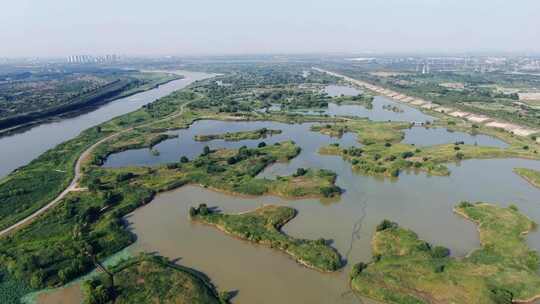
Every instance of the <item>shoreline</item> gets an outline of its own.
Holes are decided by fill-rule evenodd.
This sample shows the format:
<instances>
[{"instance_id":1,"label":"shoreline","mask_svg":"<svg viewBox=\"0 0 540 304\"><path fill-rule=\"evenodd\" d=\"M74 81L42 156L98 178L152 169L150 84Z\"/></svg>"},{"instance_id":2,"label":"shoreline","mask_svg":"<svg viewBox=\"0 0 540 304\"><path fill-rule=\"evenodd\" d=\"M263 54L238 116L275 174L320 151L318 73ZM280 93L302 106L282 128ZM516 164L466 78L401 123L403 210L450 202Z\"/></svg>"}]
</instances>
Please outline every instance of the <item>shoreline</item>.
<instances>
[{"instance_id":1,"label":"shoreline","mask_svg":"<svg viewBox=\"0 0 540 304\"><path fill-rule=\"evenodd\" d=\"M538 184L533 180L527 176L525 175L520 174L516 169L520 169L518 168L514 168L512 171L517 175L528 183L532 186L540 189L540 184Z\"/></svg>"},{"instance_id":2,"label":"shoreline","mask_svg":"<svg viewBox=\"0 0 540 304\"><path fill-rule=\"evenodd\" d=\"M227 235L236 239L252 244L263 246L270 249L280 252L287 255L297 263L309 269L318 271L323 274L330 274L339 273L343 270L345 265L341 265L341 267L334 271L330 271L321 269L315 266L311 265L288 250L285 250L280 248L272 247L271 244L266 241L254 241L244 238L229 231L223 226L218 224L205 222L204 220L194 218L188 215L190 221L195 223L213 227ZM288 237L290 237L283 233L280 228L289 222L297 216L297 211L293 208L295 212L291 217L286 219L283 224L276 229L280 233ZM237 213L233 213L232 215L240 215L256 211L267 206L272 206L271 203L255 208L255 209ZM339 255L339 253L334 247L328 246L331 248Z\"/></svg>"}]
</instances>

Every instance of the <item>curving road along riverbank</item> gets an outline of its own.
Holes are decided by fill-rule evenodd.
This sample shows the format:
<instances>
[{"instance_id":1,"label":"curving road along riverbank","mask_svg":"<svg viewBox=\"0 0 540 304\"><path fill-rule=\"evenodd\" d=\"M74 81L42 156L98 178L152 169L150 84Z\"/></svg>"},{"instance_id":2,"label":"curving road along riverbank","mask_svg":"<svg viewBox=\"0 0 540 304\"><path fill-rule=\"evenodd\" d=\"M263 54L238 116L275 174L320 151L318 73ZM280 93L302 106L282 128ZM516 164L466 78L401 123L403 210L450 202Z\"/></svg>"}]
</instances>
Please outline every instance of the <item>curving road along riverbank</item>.
<instances>
[{"instance_id":1,"label":"curving road along riverbank","mask_svg":"<svg viewBox=\"0 0 540 304\"><path fill-rule=\"evenodd\" d=\"M0 137L1 156L0 159L0 178L4 177L17 168L25 165L43 153L59 144L75 137L81 132L89 128L100 124L113 118L133 111L138 109L142 106L183 88L196 81L208 78L214 75L200 72L194 72L178 70L179 71L170 71L184 76L184 78L172 81L156 88L110 102L91 111L84 114L55 121L44 123L22 132Z\"/></svg>"},{"instance_id":2,"label":"curving road along riverbank","mask_svg":"<svg viewBox=\"0 0 540 304\"><path fill-rule=\"evenodd\" d=\"M135 128L144 127L157 123L176 118L177 117L183 114L185 107L192 102L186 102L180 106L179 111L165 118L140 125L123 130L110 135L100 140L81 153L74 167L74 176L67 188L63 191L53 200L32 214L7 228L1 231L0 232L0 238L30 223L42 214L55 206L70 192L78 189L78 184L82 176L82 172L81 170L82 164L87 157L91 155L92 151L97 147L107 141L122 134L130 131Z\"/></svg>"}]
</instances>

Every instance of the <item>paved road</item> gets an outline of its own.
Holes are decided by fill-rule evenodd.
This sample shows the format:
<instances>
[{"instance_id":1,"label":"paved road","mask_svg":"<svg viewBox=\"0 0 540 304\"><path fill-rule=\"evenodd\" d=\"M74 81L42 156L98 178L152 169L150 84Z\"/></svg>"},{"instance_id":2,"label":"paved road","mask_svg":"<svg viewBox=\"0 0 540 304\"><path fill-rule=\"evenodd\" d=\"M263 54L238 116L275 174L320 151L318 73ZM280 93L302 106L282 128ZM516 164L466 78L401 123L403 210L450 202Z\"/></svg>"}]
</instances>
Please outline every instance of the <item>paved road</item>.
<instances>
[{"instance_id":1,"label":"paved road","mask_svg":"<svg viewBox=\"0 0 540 304\"><path fill-rule=\"evenodd\" d=\"M77 189L78 188L78 184L82 176L82 172L81 170L82 164L86 158L90 156L94 149L103 143L122 134L130 131L136 128L143 127L175 118L183 114L185 107L192 102L191 101L181 105L180 109L177 113L159 120L150 122L145 124L129 128L110 135L100 140L81 153L75 165L74 172L74 176L68 187L61 192L57 197L47 204L27 217L21 220L0 232L0 237L2 237L30 223L37 218L37 217L58 204L68 193Z\"/></svg>"}]
</instances>

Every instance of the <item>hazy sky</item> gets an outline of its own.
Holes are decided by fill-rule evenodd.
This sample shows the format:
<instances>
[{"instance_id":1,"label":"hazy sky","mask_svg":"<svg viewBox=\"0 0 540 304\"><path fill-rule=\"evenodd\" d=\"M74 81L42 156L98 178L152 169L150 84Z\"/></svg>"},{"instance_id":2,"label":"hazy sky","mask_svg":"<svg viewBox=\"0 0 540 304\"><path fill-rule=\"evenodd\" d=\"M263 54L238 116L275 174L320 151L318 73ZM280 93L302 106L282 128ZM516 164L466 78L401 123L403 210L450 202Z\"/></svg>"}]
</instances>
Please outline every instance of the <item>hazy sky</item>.
<instances>
[{"instance_id":1,"label":"hazy sky","mask_svg":"<svg viewBox=\"0 0 540 304\"><path fill-rule=\"evenodd\" d=\"M540 0L281 0L260 1L254 0L84 0L3 0L0 11L0 56L61 56L75 54L96 54L113 53L133 55L169 54L174 55L201 54L292 53L348 52L434 52L473 51L540 51Z\"/></svg>"}]
</instances>

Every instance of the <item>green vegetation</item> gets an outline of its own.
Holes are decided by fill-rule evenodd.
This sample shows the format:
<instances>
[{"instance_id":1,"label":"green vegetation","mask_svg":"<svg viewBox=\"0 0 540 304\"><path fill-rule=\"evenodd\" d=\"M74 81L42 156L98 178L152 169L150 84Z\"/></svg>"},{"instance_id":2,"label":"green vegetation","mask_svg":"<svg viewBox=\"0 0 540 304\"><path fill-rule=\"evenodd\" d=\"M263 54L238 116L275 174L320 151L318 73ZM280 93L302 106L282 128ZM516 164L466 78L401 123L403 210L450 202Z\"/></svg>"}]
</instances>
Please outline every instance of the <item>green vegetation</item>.
<instances>
[{"instance_id":1,"label":"green vegetation","mask_svg":"<svg viewBox=\"0 0 540 304\"><path fill-rule=\"evenodd\" d=\"M514 171L515 172L534 186L540 188L540 171L524 168L515 168Z\"/></svg>"},{"instance_id":2,"label":"green vegetation","mask_svg":"<svg viewBox=\"0 0 540 304\"><path fill-rule=\"evenodd\" d=\"M328 124L324 125L311 125L310 130L315 132L319 132L322 134L328 135L328 136L341 138L344 134L350 131L350 130L348 126L344 124L337 126L332 126L331 124Z\"/></svg>"},{"instance_id":3,"label":"green vegetation","mask_svg":"<svg viewBox=\"0 0 540 304\"><path fill-rule=\"evenodd\" d=\"M278 134L280 134L283 132L280 130L276 130L264 128L261 128L256 130L251 131L229 132L222 134L200 135L196 135L195 138L196 141L209 141L213 140L220 139L227 141L231 141L252 140L259 139Z\"/></svg>"},{"instance_id":4,"label":"green vegetation","mask_svg":"<svg viewBox=\"0 0 540 304\"><path fill-rule=\"evenodd\" d=\"M19 303L19 299L23 296L31 291L31 288L21 281L14 278L8 273L4 271L0 271L0 303L4 303L8 304L15 303Z\"/></svg>"},{"instance_id":5,"label":"green vegetation","mask_svg":"<svg viewBox=\"0 0 540 304\"><path fill-rule=\"evenodd\" d=\"M535 227L535 223L517 211L516 207L503 208L484 203L473 204L463 201L454 211L477 224L480 235L481 247L463 258L450 257L448 249L438 246L433 246L419 239L415 233L387 220L379 226L372 240L374 260L368 264L360 264L353 268L351 275L351 285L354 290L365 296L388 303L501 303L528 302L540 296L539 255L528 248L523 236Z\"/></svg>"},{"instance_id":6,"label":"green vegetation","mask_svg":"<svg viewBox=\"0 0 540 304\"><path fill-rule=\"evenodd\" d=\"M197 271L175 264L163 257L144 254L137 257L125 260L108 270L108 274L104 273L97 277L84 282L83 287L85 297L84 304L129 303L163 303L186 304L223 304L228 302L228 293L219 294L206 278Z\"/></svg>"},{"instance_id":7,"label":"green vegetation","mask_svg":"<svg viewBox=\"0 0 540 304\"><path fill-rule=\"evenodd\" d=\"M31 214L53 199L66 188L73 177L73 167L80 154L92 144L110 133L106 131L99 131L98 128L92 128L85 131L80 135L74 139L67 141L46 152L25 166L13 172L0 181L0 229L5 228L23 218Z\"/></svg>"},{"instance_id":8,"label":"green vegetation","mask_svg":"<svg viewBox=\"0 0 540 304\"><path fill-rule=\"evenodd\" d=\"M324 108L328 106L328 103L331 98L325 95L315 91L297 90L299 89L293 90L273 90L271 93L267 92L261 93L258 97L267 103L272 103L281 104L283 109L290 110L300 109L317 108Z\"/></svg>"},{"instance_id":9,"label":"green vegetation","mask_svg":"<svg viewBox=\"0 0 540 304\"><path fill-rule=\"evenodd\" d=\"M61 144L41 155L27 165L16 170L0 181L0 229L5 228L32 213L45 205L66 188L73 177L73 169L78 158L82 152L101 139L127 128L148 123L168 116L175 113L181 105L194 100L195 96L189 92L179 91L158 100L136 111L116 118L110 121L84 131L77 137ZM126 140L127 146L135 147L155 143L156 139L163 140L162 136L155 137L151 136L145 140L137 139L138 145ZM97 153L96 163L102 161L105 154L110 153L109 149L121 149L114 145L102 145L97 149L104 154ZM154 129L145 128L149 132Z\"/></svg>"},{"instance_id":10,"label":"green vegetation","mask_svg":"<svg viewBox=\"0 0 540 304\"><path fill-rule=\"evenodd\" d=\"M168 130L188 127L195 119L238 119L237 114L217 113L214 108L206 109L196 106L178 115L184 105L205 104L208 81L162 98L134 112L124 115L85 131L79 136L50 150L28 165L18 169L0 182L1 212L0 227L4 228L27 216L47 203L62 191L72 178L74 165L80 153L101 139L116 133L123 132L97 147L83 164L83 178L79 186L84 190L71 192L54 208L10 236L0 239L0 268L13 280L31 288L55 287L64 284L94 268L96 260L102 260L134 242L134 236L125 229L122 216L149 202L157 192L170 190L188 183L193 183L232 193L255 195L272 194L290 197L321 196L339 195L342 190L335 186L335 174L324 170L308 170L294 176L277 178L273 180L254 178L258 173L271 163L289 160L301 151L293 142L284 142L273 145L261 145L256 149L243 148L236 150L203 151L201 156L191 161L184 158L178 162L149 168L134 167L109 169L100 167L108 154L133 148L150 147L171 136L163 133ZM339 121L335 119L317 116L305 117L300 115L253 113L241 114L240 119L288 121Z\"/></svg>"},{"instance_id":11,"label":"green vegetation","mask_svg":"<svg viewBox=\"0 0 540 304\"><path fill-rule=\"evenodd\" d=\"M404 137L402 130L410 127L410 123L402 122L376 122L365 119L349 119L345 122L340 122L332 124L318 125L312 126L311 130L319 133L330 135L336 135L351 132L357 133L359 142L365 145L369 145L379 143L392 143L401 141Z\"/></svg>"},{"instance_id":12,"label":"green vegetation","mask_svg":"<svg viewBox=\"0 0 540 304\"><path fill-rule=\"evenodd\" d=\"M81 183L88 191L71 192L59 205L13 235L0 240L0 263L10 275L34 288L52 287L64 284L94 268L96 260L102 260L134 242L134 236L125 228L122 217L139 207L151 201L156 193L176 188L189 183L193 183L232 193L256 195L273 194L291 197L301 197L309 195L328 196L340 194L340 189L334 185L335 174L322 170L304 170L301 175L279 178L275 180L261 179L254 177L268 165L277 161L286 161L294 157L300 152L299 147L289 141L263 147L250 149L245 147L229 150L213 150L207 149L197 158L192 161L173 163L160 166L148 167L104 168L89 163L85 168L85 175Z\"/></svg>"},{"instance_id":13,"label":"green vegetation","mask_svg":"<svg viewBox=\"0 0 540 304\"><path fill-rule=\"evenodd\" d=\"M417 170L426 172L433 175L450 175L449 169L443 164L466 159L477 159L514 157L536 159L540 157L536 149L524 149L523 140L512 137L505 138L510 142L510 146L506 148L470 145L465 145L460 142L452 144L445 144L422 147L401 143L404 135L402 130L409 127L409 123L383 122L373 122L361 119L340 123L312 126L312 130L331 135L339 135L345 132L357 132L359 141L365 146L359 147L342 148L336 145L331 145L321 148L319 153L329 155L339 155L351 162L353 168L365 174L379 175L397 178L402 170ZM462 130L471 132L471 129L467 130Z\"/></svg>"},{"instance_id":14,"label":"green vegetation","mask_svg":"<svg viewBox=\"0 0 540 304\"><path fill-rule=\"evenodd\" d=\"M324 239L314 240L297 239L284 234L280 230L280 228L295 217L296 213L295 209L289 207L268 205L247 213L235 214L224 214L209 209L204 203L197 208L190 209L190 216L193 220L213 225L227 233L260 244L264 244L285 252L290 255L300 263L306 266L325 272L334 271L340 268L342 264L340 257L337 251L328 245Z\"/></svg>"},{"instance_id":15,"label":"green vegetation","mask_svg":"<svg viewBox=\"0 0 540 304\"><path fill-rule=\"evenodd\" d=\"M321 85L334 82L334 78L315 72L306 77L294 71L276 67L264 68L249 66L212 80L200 81L186 90L174 93L142 108L85 131L79 136L50 150L28 165L14 172L0 182L0 227L6 227L41 207L57 195L71 181L73 165L83 150L107 136L123 132L97 147L84 163L81 190L72 192L56 206L30 224L0 241L0 293L9 290L12 294L6 303L14 303L16 297L27 289L60 286L95 268L99 262L134 242L136 238L126 229L123 217L137 208L150 202L157 193L190 184L195 184L234 194L258 195L269 194L295 198L311 196L324 197L339 195L342 190L335 185L336 175L331 171L300 168L294 175L278 177L274 180L257 178L258 174L272 163L291 160L301 151L294 142L286 141L271 145L261 144L256 148L225 149L213 150L205 148L199 157L190 160L179 155L178 162L149 167L100 168L109 154L129 149L153 146L171 137L166 131L187 127L197 119L244 120L270 120L290 123L319 122L323 125L313 127L313 131L339 136L347 132L356 132L363 147L343 149L336 145L323 148L320 152L340 155L364 172L396 177L404 169L422 170L435 174L448 174L448 170L441 164L468 158L506 157L538 158L537 145L512 137L507 138L510 146L506 149L455 144L419 148L402 143L403 131L410 124L265 111L270 105L281 104L286 109L319 106L321 102L335 102L336 98L320 96ZM232 234L286 251L300 262L323 271L334 271L342 266L338 253L323 240L298 240L281 233L279 228L295 216L294 209L274 206L239 215L220 214L201 206L189 212L193 217L220 227ZM133 268L118 270L121 288L112 290L118 301L129 301L145 299L167 299L174 292L182 293L182 287L175 290L160 289L163 293L141 287L136 278L149 274L144 280L170 286L175 275L145 260ZM431 247L426 244L423 248L430 255L423 256L435 274L445 274L457 262L448 257L448 250L442 247ZM525 258L520 256L511 261L498 255L482 256L490 264L504 260L504 264L497 264L496 274L521 270L527 283L533 281L530 268L522 269ZM485 288L495 295L516 297L526 295L525 288L498 284L504 280L497 277L497 282L485 281ZM92 295L107 297L109 289L106 279L100 278L86 287ZM262 136L260 130L216 135L240 140L254 136ZM374 268L373 264L354 266L353 283ZM380 226L378 234L401 229L390 221ZM365 102L353 98L339 97L344 102ZM458 122L451 127L472 129ZM534 265L532 255L527 265ZM484 267L492 272L493 264ZM429 264L434 260L447 263ZM417 294L394 297L415 297ZM399 286L394 281L388 286Z\"/></svg>"},{"instance_id":16,"label":"green vegetation","mask_svg":"<svg viewBox=\"0 0 540 304\"><path fill-rule=\"evenodd\" d=\"M287 161L300 154L300 148L290 141L250 149L244 146L239 149L223 150L214 150L206 149L195 161L174 163L156 168L149 173L145 170L134 168L128 168L138 177L131 182L153 189L166 190L172 187L192 183L231 193L253 195L273 194L286 197L329 196L339 195L341 189L334 185L336 174L325 170L310 169L302 176L279 177L274 180L258 178L255 176L269 165L278 161ZM99 179L110 178L128 169L107 169L95 168L89 175L88 181Z\"/></svg>"},{"instance_id":17,"label":"green vegetation","mask_svg":"<svg viewBox=\"0 0 540 304\"><path fill-rule=\"evenodd\" d=\"M331 197L340 195L343 190L334 184L337 177L335 173L327 170L310 168L306 169L300 168L298 170L303 170L301 174L297 172L291 176L278 176L276 180L268 183L269 193L287 197Z\"/></svg>"},{"instance_id":18,"label":"green vegetation","mask_svg":"<svg viewBox=\"0 0 540 304\"><path fill-rule=\"evenodd\" d=\"M339 105L346 104L356 104L361 105L367 108L367 109L371 109L373 108L373 104L374 96L367 94L357 94L359 95L351 96L342 96L334 97L331 101Z\"/></svg>"},{"instance_id":19,"label":"green vegetation","mask_svg":"<svg viewBox=\"0 0 540 304\"><path fill-rule=\"evenodd\" d=\"M282 109L289 110L304 108L316 108L327 107L328 103L332 98L320 91L328 83L336 82L337 78L317 72L311 73L306 77L302 77L302 70L293 69L289 66L270 65L262 67L252 66L232 67L226 68L226 76L217 77L203 86L197 87L197 92L206 95L204 99L191 107L198 109L204 109L227 113L246 113L256 109L268 109L274 104L281 105Z\"/></svg>"},{"instance_id":20,"label":"green vegetation","mask_svg":"<svg viewBox=\"0 0 540 304\"><path fill-rule=\"evenodd\" d=\"M385 110L390 111L397 113L402 113L405 111L400 107L395 105L391 105L390 104L386 105L383 105L383 107L381 107Z\"/></svg>"}]
</instances>

